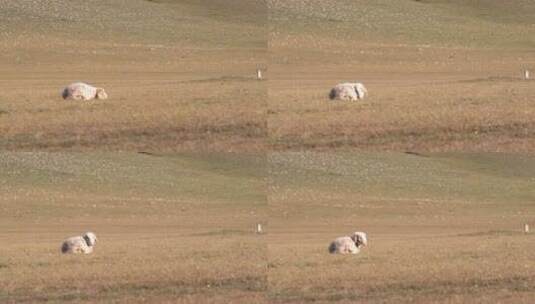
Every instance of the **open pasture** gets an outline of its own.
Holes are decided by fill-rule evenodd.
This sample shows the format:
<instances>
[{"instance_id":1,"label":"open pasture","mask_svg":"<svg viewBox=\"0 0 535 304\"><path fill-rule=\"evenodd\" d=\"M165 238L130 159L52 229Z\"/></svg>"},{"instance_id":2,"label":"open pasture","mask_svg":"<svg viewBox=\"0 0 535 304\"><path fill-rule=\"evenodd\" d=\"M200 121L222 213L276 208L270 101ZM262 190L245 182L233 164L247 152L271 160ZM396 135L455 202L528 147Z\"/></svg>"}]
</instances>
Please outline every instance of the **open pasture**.
<instances>
[{"instance_id":1,"label":"open pasture","mask_svg":"<svg viewBox=\"0 0 535 304\"><path fill-rule=\"evenodd\" d=\"M0 149L8 150L135 151L143 150L160 151L258 151L264 147L266 134L265 115L267 93L266 86L256 79L256 68L265 68L267 7L260 1L249 1L245 4L240 1L149 1L145 0L87 1L36 0L26 2L0 1L0 33L0 68ZM61 91L66 85L77 81L83 81L106 89L110 98L104 101L81 102L63 101Z\"/></svg>"},{"instance_id":2,"label":"open pasture","mask_svg":"<svg viewBox=\"0 0 535 304\"><path fill-rule=\"evenodd\" d=\"M399 153L285 153L270 155L268 261L268 294L273 303L530 303L535 295L535 263L535 234L524 234L524 223L535 226L534 184L535 169L533 157L499 154L439 154L419 155ZM365 231L368 235L368 245L357 255L329 255L327 248L334 238L351 234L355 231Z\"/></svg>"},{"instance_id":3,"label":"open pasture","mask_svg":"<svg viewBox=\"0 0 535 304\"><path fill-rule=\"evenodd\" d=\"M268 132L271 145L278 151L308 149L322 150L395 151L448 151L529 152L534 150L534 106L535 86L533 80L523 80L524 69L535 70L535 36L533 16L535 5L532 1L516 1L507 4L493 0L463 1L364 0L352 1L333 0L321 1L275 1L269 1L269 78ZM369 90L369 97L359 102L332 102L328 100L329 90L339 82L363 82Z\"/></svg>"},{"instance_id":4,"label":"open pasture","mask_svg":"<svg viewBox=\"0 0 535 304\"><path fill-rule=\"evenodd\" d=\"M127 153L0 153L0 302L5 303L147 303L225 303L247 299L251 304L263 301L266 284L266 245L262 236L254 233L256 222L264 223L267 209L264 178L265 160L253 155L154 155ZM92 230L99 238L92 255L72 256L60 254L61 242L67 237L79 235Z\"/></svg>"}]
</instances>

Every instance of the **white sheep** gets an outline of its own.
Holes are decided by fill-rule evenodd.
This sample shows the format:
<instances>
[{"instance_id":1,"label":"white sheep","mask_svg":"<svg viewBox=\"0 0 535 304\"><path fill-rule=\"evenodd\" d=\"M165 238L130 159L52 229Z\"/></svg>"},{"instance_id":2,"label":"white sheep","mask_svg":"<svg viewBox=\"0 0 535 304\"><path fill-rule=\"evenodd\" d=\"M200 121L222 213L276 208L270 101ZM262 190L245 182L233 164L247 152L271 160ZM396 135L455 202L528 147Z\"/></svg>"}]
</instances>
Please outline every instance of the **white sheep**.
<instances>
[{"instance_id":1,"label":"white sheep","mask_svg":"<svg viewBox=\"0 0 535 304\"><path fill-rule=\"evenodd\" d=\"M362 83L355 82L357 83L342 83L338 84L333 88L331 90L329 96L331 100L334 99L354 101L365 98L368 94L368 91Z\"/></svg>"},{"instance_id":2,"label":"white sheep","mask_svg":"<svg viewBox=\"0 0 535 304\"><path fill-rule=\"evenodd\" d=\"M340 237L336 238L330 245L328 249L330 253L347 254L357 254L360 252L360 248L368 245L366 233L362 232L355 232L352 236L348 236Z\"/></svg>"},{"instance_id":3,"label":"white sheep","mask_svg":"<svg viewBox=\"0 0 535 304\"><path fill-rule=\"evenodd\" d=\"M63 243L61 247L61 252L65 254L78 254L80 253L89 254L93 252L93 249L97 241L97 238L95 234L91 232L87 232L82 236L77 236L66 239Z\"/></svg>"},{"instance_id":4,"label":"white sheep","mask_svg":"<svg viewBox=\"0 0 535 304\"><path fill-rule=\"evenodd\" d=\"M76 82L78 83L73 83L69 85L63 90L62 95L64 99L82 100L101 99L107 99L108 97L107 93L101 88L94 87L88 84L80 82Z\"/></svg>"}]
</instances>

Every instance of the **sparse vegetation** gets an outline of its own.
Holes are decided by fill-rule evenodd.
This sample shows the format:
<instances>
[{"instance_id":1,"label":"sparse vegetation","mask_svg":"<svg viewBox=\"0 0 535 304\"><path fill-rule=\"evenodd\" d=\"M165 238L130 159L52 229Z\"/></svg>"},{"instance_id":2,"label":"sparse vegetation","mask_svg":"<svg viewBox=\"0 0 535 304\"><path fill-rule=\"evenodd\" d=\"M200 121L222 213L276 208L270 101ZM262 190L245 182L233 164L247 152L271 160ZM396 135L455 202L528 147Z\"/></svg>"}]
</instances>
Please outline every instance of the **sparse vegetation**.
<instances>
[{"instance_id":1,"label":"sparse vegetation","mask_svg":"<svg viewBox=\"0 0 535 304\"><path fill-rule=\"evenodd\" d=\"M533 64L533 22L530 18L535 7L530 1L515 1L514 5L492 0L470 1L351 1L213 1L134 1L127 6L111 5L99 0L92 3L95 7L107 5L98 18L94 18L92 6L37 0L32 3L4 2L2 47L4 79L0 95L5 113L0 115L0 148L12 150L134 150L191 151L196 150L243 151L314 149L370 150L477 151L530 152L534 146L531 97L534 93L531 82L520 82L520 71ZM57 91L74 80L82 80L110 88L109 102L83 105L61 102ZM370 98L361 104L329 103L325 95L336 82L363 81L370 89ZM252 81L257 66L269 66L268 82ZM31 26L44 32L24 32L24 27ZM58 18L84 21L60 23ZM79 10L68 14L76 6Z\"/></svg>"},{"instance_id":2,"label":"sparse vegetation","mask_svg":"<svg viewBox=\"0 0 535 304\"><path fill-rule=\"evenodd\" d=\"M529 303L535 294L534 264L530 262L535 256L534 234L523 234L522 222L532 222L535 214L533 183L535 172L533 157L503 154L435 154L419 155L399 153L285 153L274 153L270 157L270 189L269 193L270 227L267 239L270 248L268 267L269 288L268 293L273 303L487 303ZM341 233L357 230L367 231L369 244L356 256L329 255L326 247L332 239Z\"/></svg>"},{"instance_id":3,"label":"sparse vegetation","mask_svg":"<svg viewBox=\"0 0 535 304\"><path fill-rule=\"evenodd\" d=\"M427 1L420 3L413 1L277 1L270 1L270 67L268 125L270 144L278 151L291 149L400 151L407 150L436 151L487 151L532 152L535 145L532 98L535 94L534 86L521 80L520 73L525 65L533 65L534 27L531 18L535 5L530 1L519 1L514 4L491 0L473 1ZM362 81L370 90L369 99L356 103L327 102L330 87L342 81Z\"/></svg>"},{"instance_id":4,"label":"sparse vegetation","mask_svg":"<svg viewBox=\"0 0 535 304\"><path fill-rule=\"evenodd\" d=\"M37 0L0 2L0 303L421 303L531 303L535 297L535 235L525 232L525 224L535 225L535 157L535 85L521 73L535 69L535 2L528 0ZM327 246L335 237L359 230L367 233L369 244L358 256L329 255ZM63 101L60 90L75 80L106 88L110 99L87 102ZM90 230L98 234L99 244L89 256L62 256L58 250L64 238ZM337 82L362 82L370 91L366 99L356 102L329 101L329 91ZM257 81L257 69L262 70L265 81Z\"/></svg>"},{"instance_id":5,"label":"sparse vegetation","mask_svg":"<svg viewBox=\"0 0 535 304\"><path fill-rule=\"evenodd\" d=\"M97 150L208 151L259 151L265 147L266 127L265 113L267 93L265 84L254 81L257 64L265 62L266 48L266 7L259 2L247 1L247 5L239 5L238 1L224 4L219 1L122 1L112 3L103 0L88 2L82 1L36 0L24 2L0 2L1 42L3 79L0 89L1 108L9 112L0 116L0 150L56 150L93 151ZM62 88L74 81L83 81L106 88L110 98L106 102L77 103L63 101L60 95ZM60 22L57 18L66 18L69 22Z\"/></svg>"},{"instance_id":6,"label":"sparse vegetation","mask_svg":"<svg viewBox=\"0 0 535 304\"><path fill-rule=\"evenodd\" d=\"M138 303L150 302L219 303L247 298L249 303L259 303L263 301L266 284L265 262L266 246L261 236L254 233L253 224L264 219L267 206L264 190L264 174L258 168L265 167L264 160L254 155L152 155L127 153L0 153L0 229L0 303L68 302L87 303L107 302ZM91 228L98 236L99 242L92 254L87 256L67 256L60 253L61 242L66 238Z\"/></svg>"}]
</instances>

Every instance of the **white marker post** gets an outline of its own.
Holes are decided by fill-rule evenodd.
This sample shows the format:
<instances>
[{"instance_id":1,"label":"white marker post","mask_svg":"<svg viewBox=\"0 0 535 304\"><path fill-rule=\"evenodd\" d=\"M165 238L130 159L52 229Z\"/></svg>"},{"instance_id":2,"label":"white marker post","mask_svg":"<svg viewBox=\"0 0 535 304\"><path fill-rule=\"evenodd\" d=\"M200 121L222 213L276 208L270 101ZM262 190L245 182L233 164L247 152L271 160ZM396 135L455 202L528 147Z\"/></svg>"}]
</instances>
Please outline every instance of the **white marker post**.
<instances>
[{"instance_id":1,"label":"white marker post","mask_svg":"<svg viewBox=\"0 0 535 304\"><path fill-rule=\"evenodd\" d=\"M525 70L524 73L524 78L525 80L529 80L530 78L530 72L529 70Z\"/></svg>"},{"instance_id":2,"label":"white marker post","mask_svg":"<svg viewBox=\"0 0 535 304\"><path fill-rule=\"evenodd\" d=\"M263 233L263 229L261 224L259 222L256 227L256 233L261 234Z\"/></svg>"},{"instance_id":3,"label":"white marker post","mask_svg":"<svg viewBox=\"0 0 535 304\"><path fill-rule=\"evenodd\" d=\"M262 73L261 69L257 69L257 78L258 80L262 80L263 76L262 78Z\"/></svg>"},{"instance_id":4,"label":"white marker post","mask_svg":"<svg viewBox=\"0 0 535 304\"><path fill-rule=\"evenodd\" d=\"M529 226L530 225L526 224L524 226L524 231L525 233L529 233Z\"/></svg>"}]
</instances>

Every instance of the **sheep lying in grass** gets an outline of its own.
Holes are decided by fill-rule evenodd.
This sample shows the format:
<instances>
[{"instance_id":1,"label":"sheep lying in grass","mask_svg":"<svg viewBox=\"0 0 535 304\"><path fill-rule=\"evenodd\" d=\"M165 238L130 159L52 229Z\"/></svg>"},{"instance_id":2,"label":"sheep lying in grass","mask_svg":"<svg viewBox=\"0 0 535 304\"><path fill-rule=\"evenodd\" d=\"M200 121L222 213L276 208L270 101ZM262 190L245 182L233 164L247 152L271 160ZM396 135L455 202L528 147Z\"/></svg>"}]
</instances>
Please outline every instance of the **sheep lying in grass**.
<instances>
[{"instance_id":1,"label":"sheep lying in grass","mask_svg":"<svg viewBox=\"0 0 535 304\"><path fill-rule=\"evenodd\" d=\"M367 238L366 233L362 232L356 232L351 236L346 236L337 238L330 244L329 249L329 253L348 254L357 254L360 252L360 248L367 245Z\"/></svg>"},{"instance_id":2,"label":"sheep lying in grass","mask_svg":"<svg viewBox=\"0 0 535 304\"><path fill-rule=\"evenodd\" d=\"M78 254L80 253L89 254L93 252L93 248L96 244L97 238L95 234L91 232L87 232L82 236L77 236L66 239L63 243L61 247L61 252L65 254Z\"/></svg>"},{"instance_id":3,"label":"sheep lying in grass","mask_svg":"<svg viewBox=\"0 0 535 304\"><path fill-rule=\"evenodd\" d=\"M331 100L335 99L347 101L354 101L365 98L368 94L367 90L362 83L339 83L335 87L331 89L329 96Z\"/></svg>"},{"instance_id":4,"label":"sheep lying in grass","mask_svg":"<svg viewBox=\"0 0 535 304\"><path fill-rule=\"evenodd\" d=\"M103 99L107 99L108 97L107 93L105 92L103 88L97 88L85 83L77 82L78 83L73 83L69 85L63 90L62 95L64 99L82 100Z\"/></svg>"}]
</instances>

